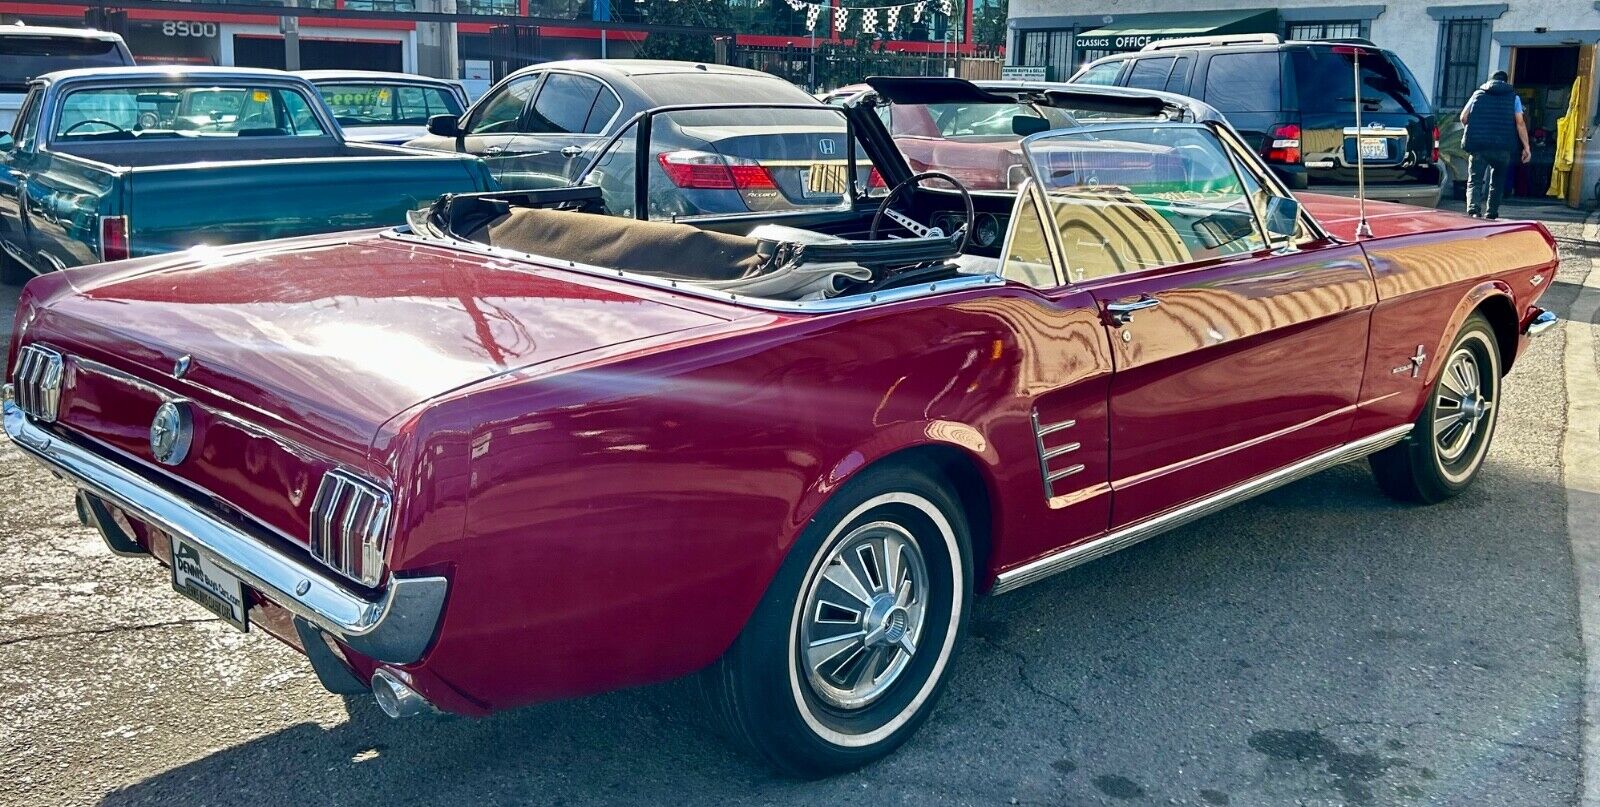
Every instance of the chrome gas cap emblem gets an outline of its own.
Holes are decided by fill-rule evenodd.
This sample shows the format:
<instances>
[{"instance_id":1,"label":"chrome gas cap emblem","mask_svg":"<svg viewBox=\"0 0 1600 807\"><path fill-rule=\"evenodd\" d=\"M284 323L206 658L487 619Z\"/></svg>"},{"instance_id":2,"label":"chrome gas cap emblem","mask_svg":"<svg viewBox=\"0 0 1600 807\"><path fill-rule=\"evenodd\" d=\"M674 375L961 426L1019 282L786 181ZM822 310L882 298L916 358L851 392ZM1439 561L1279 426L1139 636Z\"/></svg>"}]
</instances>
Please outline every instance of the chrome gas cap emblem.
<instances>
[{"instance_id":1,"label":"chrome gas cap emblem","mask_svg":"<svg viewBox=\"0 0 1600 807\"><path fill-rule=\"evenodd\" d=\"M167 401L158 408L151 425L149 438L152 455L159 462L169 465L176 465L184 460L191 445L193 433L191 405L186 401Z\"/></svg>"},{"instance_id":2,"label":"chrome gas cap emblem","mask_svg":"<svg viewBox=\"0 0 1600 807\"><path fill-rule=\"evenodd\" d=\"M172 374L175 379L181 379L190 371L192 364L192 355L186 354L177 358L175 362Z\"/></svg>"}]
</instances>

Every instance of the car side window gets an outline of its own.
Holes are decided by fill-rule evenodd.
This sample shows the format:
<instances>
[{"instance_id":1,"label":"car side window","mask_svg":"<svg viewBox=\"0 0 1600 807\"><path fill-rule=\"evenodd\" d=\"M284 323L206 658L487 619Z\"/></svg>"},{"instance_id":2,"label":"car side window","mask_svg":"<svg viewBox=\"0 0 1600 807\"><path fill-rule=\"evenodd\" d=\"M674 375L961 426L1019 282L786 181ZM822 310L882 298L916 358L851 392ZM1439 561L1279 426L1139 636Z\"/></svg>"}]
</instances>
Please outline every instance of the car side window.
<instances>
[{"instance_id":1,"label":"car side window","mask_svg":"<svg viewBox=\"0 0 1600 807\"><path fill-rule=\"evenodd\" d=\"M601 87L598 81L586 77L563 73L551 73L538 92L525 131L531 133L583 133L589 112Z\"/></svg>"},{"instance_id":2,"label":"car side window","mask_svg":"<svg viewBox=\"0 0 1600 807\"><path fill-rule=\"evenodd\" d=\"M1125 85L1135 88L1154 90L1162 90L1166 85L1175 60L1171 56L1161 58L1142 58L1135 61Z\"/></svg>"},{"instance_id":3,"label":"car side window","mask_svg":"<svg viewBox=\"0 0 1600 807\"><path fill-rule=\"evenodd\" d=\"M1067 279L1071 282L1253 253L1267 248L1246 185L1218 136L1203 126L1127 124L1098 127L1046 136L1027 146L1035 176L1041 177L1053 224L1059 233Z\"/></svg>"},{"instance_id":4,"label":"car side window","mask_svg":"<svg viewBox=\"0 0 1600 807\"><path fill-rule=\"evenodd\" d=\"M1206 70L1204 100L1224 113L1243 112L1276 112L1281 106L1281 70L1279 53L1275 51L1215 54L1210 59Z\"/></svg>"},{"instance_id":5,"label":"car side window","mask_svg":"<svg viewBox=\"0 0 1600 807\"><path fill-rule=\"evenodd\" d=\"M588 134L602 134L612 119L620 109L621 105L620 101L614 92L603 85L590 110L583 131Z\"/></svg>"},{"instance_id":6,"label":"car side window","mask_svg":"<svg viewBox=\"0 0 1600 807\"><path fill-rule=\"evenodd\" d=\"M14 142L20 145L31 141L37 129L42 107L42 92L34 90L27 95L22 109L13 125L12 134Z\"/></svg>"},{"instance_id":7,"label":"car side window","mask_svg":"<svg viewBox=\"0 0 1600 807\"><path fill-rule=\"evenodd\" d=\"M1165 84L1162 88L1164 91L1187 95L1188 91L1190 64L1192 60L1189 56L1179 56L1174 64Z\"/></svg>"},{"instance_id":8,"label":"car side window","mask_svg":"<svg viewBox=\"0 0 1600 807\"><path fill-rule=\"evenodd\" d=\"M1115 84L1123 66L1124 61L1114 61L1091 67L1076 79L1075 83L1107 86Z\"/></svg>"},{"instance_id":9,"label":"car side window","mask_svg":"<svg viewBox=\"0 0 1600 807\"><path fill-rule=\"evenodd\" d=\"M518 131L523 113L535 91L541 76L536 74L513 80L484 102L469 125L468 134L473 135L498 134L510 134Z\"/></svg>"}]
</instances>

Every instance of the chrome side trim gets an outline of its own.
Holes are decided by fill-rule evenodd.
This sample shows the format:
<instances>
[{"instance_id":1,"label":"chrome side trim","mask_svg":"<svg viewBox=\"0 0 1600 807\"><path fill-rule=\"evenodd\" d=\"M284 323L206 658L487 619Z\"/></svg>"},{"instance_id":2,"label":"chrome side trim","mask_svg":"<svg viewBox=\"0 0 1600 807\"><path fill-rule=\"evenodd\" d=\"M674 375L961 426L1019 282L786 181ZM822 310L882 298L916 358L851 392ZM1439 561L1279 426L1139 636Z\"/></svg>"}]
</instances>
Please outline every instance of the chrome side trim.
<instances>
[{"instance_id":1,"label":"chrome side trim","mask_svg":"<svg viewBox=\"0 0 1600 807\"><path fill-rule=\"evenodd\" d=\"M1050 473L1046 478L1048 483L1053 483L1058 480L1078 473L1084 470L1086 466L1082 464L1077 464Z\"/></svg>"},{"instance_id":2,"label":"chrome side trim","mask_svg":"<svg viewBox=\"0 0 1600 807\"><path fill-rule=\"evenodd\" d=\"M1069 419L1060 422L1048 424L1040 424L1036 426L1036 432L1040 437L1047 436L1053 433L1076 426L1076 419ZM1037 413L1035 413L1035 423L1038 424L1037 417Z\"/></svg>"},{"instance_id":3,"label":"chrome side trim","mask_svg":"<svg viewBox=\"0 0 1600 807\"><path fill-rule=\"evenodd\" d=\"M1413 427L1407 423L1321 453L1096 539L1061 550L999 574L992 590L993 595L1005 593L1112 553L1270 490L1340 464L1361 458L1398 443L1406 438Z\"/></svg>"},{"instance_id":4,"label":"chrome side trim","mask_svg":"<svg viewBox=\"0 0 1600 807\"><path fill-rule=\"evenodd\" d=\"M223 519L152 484L130 470L59 437L32 423L12 400L3 402L4 431L20 449L84 490L169 533L179 535L203 548L224 568L299 617L328 632L359 653L381 661L404 665L419 660L430 643L441 618L448 582L444 577L391 578L376 601L344 588L317 567L288 556Z\"/></svg>"}]
</instances>

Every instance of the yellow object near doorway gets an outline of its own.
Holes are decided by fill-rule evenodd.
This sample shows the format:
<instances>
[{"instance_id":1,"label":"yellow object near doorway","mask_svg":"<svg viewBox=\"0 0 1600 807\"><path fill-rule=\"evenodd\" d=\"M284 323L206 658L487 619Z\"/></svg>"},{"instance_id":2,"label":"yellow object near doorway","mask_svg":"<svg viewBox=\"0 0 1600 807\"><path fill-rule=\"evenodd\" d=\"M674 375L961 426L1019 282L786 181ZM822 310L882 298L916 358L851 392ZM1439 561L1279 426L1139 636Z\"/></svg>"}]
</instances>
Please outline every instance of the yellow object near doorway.
<instances>
[{"instance_id":1,"label":"yellow object near doorway","mask_svg":"<svg viewBox=\"0 0 1600 807\"><path fill-rule=\"evenodd\" d=\"M1569 195L1577 155L1578 137L1584 125L1586 92L1585 77L1580 75L1573 82L1566 114L1557 121L1554 161L1551 180L1547 196L1564 199Z\"/></svg>"}]
</instances>

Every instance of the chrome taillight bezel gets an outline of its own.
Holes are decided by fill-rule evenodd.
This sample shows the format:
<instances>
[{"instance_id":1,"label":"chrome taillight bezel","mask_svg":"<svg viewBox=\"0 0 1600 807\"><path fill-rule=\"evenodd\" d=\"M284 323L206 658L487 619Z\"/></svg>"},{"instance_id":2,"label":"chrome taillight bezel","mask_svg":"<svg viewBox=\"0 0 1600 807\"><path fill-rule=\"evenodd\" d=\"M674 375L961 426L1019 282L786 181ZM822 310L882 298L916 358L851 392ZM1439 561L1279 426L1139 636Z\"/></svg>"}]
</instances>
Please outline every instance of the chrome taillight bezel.
<instances>
[{"instance_id":1,"label":"chrome taillight bezel","mask_svg":"<svg viewBox=\"0 0 1600 807\"><path fill-rule=\"evenodd\" d=\"M18 351L12 374L12 396L18 407L33 420L46 423L54 422L59 414L60 393L64 379L65 363L63 353L36 343L22 346Z\"/></svg>"},{"instance_id":2,"label":"chrome taillight bezel","mask_svg":"<svg viewBox=\"0 0 1600 807\"><path fill-rule=\"evenodd\" d=\"M342 469L333 469L325 473L311 506L308 535L311 554L320 562L347 578L369 587L377 586L382 581L391 526L392 496L382 486Z\"/></svg>"}]
</instances>

